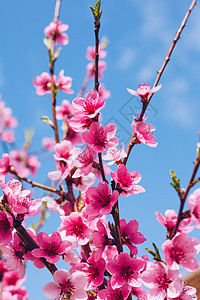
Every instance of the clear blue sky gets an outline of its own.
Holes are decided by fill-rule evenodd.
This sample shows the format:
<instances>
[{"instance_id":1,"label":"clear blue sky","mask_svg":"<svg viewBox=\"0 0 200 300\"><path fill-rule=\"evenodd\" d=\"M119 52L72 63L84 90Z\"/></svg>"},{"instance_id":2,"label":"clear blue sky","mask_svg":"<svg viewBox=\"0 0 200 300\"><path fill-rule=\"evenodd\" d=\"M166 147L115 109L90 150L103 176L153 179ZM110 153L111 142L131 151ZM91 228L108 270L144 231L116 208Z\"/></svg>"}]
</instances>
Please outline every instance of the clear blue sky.
<instances>
[{"instance_id":1,"label":"clear blue sky","mask_svg":"<svg viewBox=\"0 0 200 300\"><path fill-rule=\"evenodd\" d=\"M139 221L140 230L148 240L141 248L140 255L145 253L144 247L151 247L151 242L155 242L159 247L165 240L165 231L154 217L154 212L158 209L162 214L168 208L173 208L177 211L179 203L177 196L169 184L170 179L169 170L173 169L181 179L181 185L185 187L192 171L196 151L197 133L200 126L199 118L200 110L199 92L200 80L200 7L198 3L193 12L160 82L164 85L161 90L155 94L152 100L150 109L147 113L149 123L153 124L156 128L155 133L159 146L155 149L143 145L134 147L128 166L129 171L134 170L142 173L141 185L145 187L146 193L140 195L120 198L120 210L121 218L128 220L135 219ZM103 12L100 36L107 36L110 42L107 51L106 61L108 65L103 81L112 95L102 113L104 125L109 121L116 121L120 132L119 138L125 137L126 142L131 132L132 113L136 113L140 104L136 97L131 98L125 88L137 89L137 83L148 82L152 86L156 76L156 71L160 68L181 21L189 6L191 1L145 0L143 2L134 0L112 0L106 1L102 0L102 8ZM46 49L43 43L43 29L49 24L53 17L55 0L17 1L11 0L1 2L0 17L0 36L1 40L0 55L0 92L7 105L12 107L14 115L18 118L20 126L15 130L19 147L23 142L23 128L35 128L35 133L33 149L40 148L42 136L53 136L49 127L40 120L40 116L47 115L51 117L50 96L36 96L32 82L33 78L44 71L48 71L48 57ZM70 42L68 46L64 47L56 64L56 74L64 67L65 74L73 78L73 85L74 95L58 94L58 105L64 99L72 100L79 90L84 78L87 61L85 55L87 46L94 44L93 21L89 5L95 5L95 0L77 1L63 1L61 8L60 20L70 26L68 31ZM31 300L44 299L41 290L46 283L51 280L51 276L47 270L38 270L28 264L27 279L26 284ZM47 161L36 179L41 182L45 182L49 164L54 171L54 161ZM49 233L57 229L58 219L51 218L44 229ZM37 195L41 195L40 190Z\"/></svg>"}]
</instances>

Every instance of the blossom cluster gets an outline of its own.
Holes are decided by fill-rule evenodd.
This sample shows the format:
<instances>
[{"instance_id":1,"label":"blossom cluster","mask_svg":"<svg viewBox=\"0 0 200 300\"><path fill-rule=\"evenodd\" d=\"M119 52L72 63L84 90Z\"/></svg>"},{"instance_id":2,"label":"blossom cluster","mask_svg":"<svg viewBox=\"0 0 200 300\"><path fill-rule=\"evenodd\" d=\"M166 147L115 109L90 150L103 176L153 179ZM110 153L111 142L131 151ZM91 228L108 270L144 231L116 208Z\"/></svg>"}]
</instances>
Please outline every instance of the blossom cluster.
<instances>
[{"instance_id":1,"label":"blossom cluster","mask_svg":"<svg viewBox=\"0 0 200 300\"><path fill-rule=\"evenodd\" d=\"M45 297L49 299L91 300L132 299L132 295L141 300L176 300L197 299L196 289L185 284L180 272L182 267L191 272L198 268L198 261L195 256L200 252L200 243L198 239L187 235L195 228L200 228L200 188L196 189L189 197L188 202L189 210L181 214L181 220L174 210L167 210L164 216L156 211L156 218L167 230L167 238L161 247L163 255L161 255L155 245L155 253L149 249L154 258L153 263L147 254L139 255L138 245L145 243L146 239L139 229L139 224L137 220L120 219L118 202L121 197L131 196L137 200L137 194L145 192L145 188L139 184L142 178L140 172L127 170L126 162L130 153L118 139L115 123L101 124L100 114L110 93L101 86L88 91L86 95L76 96L71 104L67 99L63 99L60 105L53 107L57 122L62 119L63 140L48 138L43 139L43 149L50 150L55 163L55 169L45 174L51 179L53 187L43 186L26 178L30 173L35 174L40 165L37 156L28 152L28 143L20 150L16 149L2 155L0 162L0 185L2 192L0 200L0 227L1 273L3 280L2 299L28 300L28 294L21 285L25 278L25 262L31 261L38 270L47 267L53 275L53 281L47 283L42 290ZM72 95L72 78L64 75L64 70L61 70L58 76L44 72L33 80L37 95L51 94L54 98L59 90ZM156 138L152 133L155 129L153 125L146 123L146 117L142 115L134 116L131 126L133 133L129 146L143 144L152 148L158 145ZM27 218L38 215L44 208L50 212L56 211L60 218L59 228L50 234L25 227ZM52 53L52 49L56 44L67 45L70 40L65 32L69 27L58 20L49 24L45 29L46 43L50 56L50 64L57 59L58 54ZM98 65L98 76L101 80L107 64L102 60L106 55L105 51L100 45L99 48L88 47L86 57L91 61L86 68L90 79L95 75L96 55L100 58ZM161 85L151 88L145 83L139 85L137 91L128 88L128 92L135 96L139 96L142 104L148 104L148 96L158 91ZM49 191L51 195L35 199L32 191L23 187L22 180ZM5 119L6 111L4 103L0 102L2 114L0 116L5 123L5 127L14 127L17 123L10 113L6 124ZM58 270L55 265L59 260L63 260L63 268ZM109 215L113 217L114 223L108 222L105 217ZM184 193L175 182L178 194ZM56 133L55 123L50 124ZM7 175L16 176L8 180ZM110 186L107 177L111 182ZM80 144L85 146L80 148Z\"/></svg>"}]
</instances>

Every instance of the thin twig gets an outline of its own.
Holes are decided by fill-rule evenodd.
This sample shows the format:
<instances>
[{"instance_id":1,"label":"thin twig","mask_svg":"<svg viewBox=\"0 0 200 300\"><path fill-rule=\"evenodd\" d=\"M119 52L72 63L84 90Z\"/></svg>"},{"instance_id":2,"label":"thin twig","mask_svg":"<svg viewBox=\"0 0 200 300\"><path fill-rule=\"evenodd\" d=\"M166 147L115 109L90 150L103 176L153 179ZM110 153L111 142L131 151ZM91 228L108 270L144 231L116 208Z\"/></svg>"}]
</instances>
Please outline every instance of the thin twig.
<instances>
[{"instance_id":1,"label":"thin twig","mask_svg":"<svg viewBox=\"0 0 200 300\"><path fill-rule=\"evenodd\" d=\"M54 33L51 45L51 48L49 52L49 65L51 77L51 97L52 111L54 128L55 138L56 143L59 143L59 135L57 122L56 113L56 95L57 93L56 88L54 82L54 68L55 60L56 60L54 56L55 46L56 33ZM55 9L53 22L55 22L55 24L58 20L61 2L61 0L57 0L56 3Z\"/></svg>"},{"instance_id":2,"label":"thin twig","mask_svg":"<svg viewBox=\"0 0 200 300\"><path fill-rule=\"evenodd\" d=\"M182 215L185 202L187 198L188 194L190 190L194 184L194 179L198 170L200 163L200 153L198 153L197 156L196 161L195 159L193 171L189 182L183 197L179 200L181 201L179 210L178 217L176 224L170 236L170 239L172 239L175 235L178 229L178 227L182 219Z\"/></svg>"},{"instance_id":3,"label":"thin twig","mask_svg":"<svg viewBox=\"0 0 200 300\"><path fill-rule=\"evenodd\" d=\"M57 194L57 195L65 197L67 200L68 198L68 194L54 188L40 184L40 183L33 181L27 178L22 176L18 173L17 172L14 168L15 167L10 167L9 171L12 175L13 174L21 180L22 180L30 184L35 187L42 188L40 189L46 190L53 193Z\"/></svg>"},{"instance_id":4,"label":"thin twig","mask_svg":"<svg viewBox=\"0 0 200 300\"><path fill-rule=\"evenodd\" d=\"M160 70L157 72L157 76L153 86L153 88L156 87L164 71L166 66L170 59L172 53L174 49L176 44L180 38L180 36L192 11L194 7L196 4L196 0L193 0L182 22L168 51L162 66ZM129 145L127 149L127 157L124 158L123 164L127 165L126 164L128 159L131 151L134 145L135 145L134 140L134 131L133 133L130 140ZM143 103L142 111L141 112L138 121L142 121L142 119L149 104L151 99L154 94L150 94L146 102Z\"/></svg>"}]
</instances>

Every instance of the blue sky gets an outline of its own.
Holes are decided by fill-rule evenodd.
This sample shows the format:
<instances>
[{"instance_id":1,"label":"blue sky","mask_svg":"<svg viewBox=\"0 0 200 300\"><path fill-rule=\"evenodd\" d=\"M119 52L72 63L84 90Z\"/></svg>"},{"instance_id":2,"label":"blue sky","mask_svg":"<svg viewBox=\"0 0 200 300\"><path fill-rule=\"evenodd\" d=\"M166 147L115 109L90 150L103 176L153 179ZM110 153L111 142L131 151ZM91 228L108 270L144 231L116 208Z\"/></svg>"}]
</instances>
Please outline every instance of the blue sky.
<instances>
[{"instance_id":1,"label":"blue sky","mask_svg":"<svg viewBox=\"0 0 200 300\"><path fill-rule=\"evenodd\" d=\"M154 214L157 209L162 213L168 208L178 210L179 200L169 183L170 179L169 170L173 169L181 180L182 187L186 187L191 174L195 157L198 138L200 103L199 99L200 71L200 17L200 7L198 2L185 28L168 65L161 79L162 89L153 96L150 108L147 112L148 121L156 127L155 135L159 146L155 149L143 145L134 147L128 165L129 171L134 170L142 174L141 185L145 187L146 193L139 195L120 199L120 210L121 218L134 219L139 221L140 230L148 240L141 248L140 255L145 253L144 247L151 247L151 242L155 242L159 247L165 240L165 231L155 219ZM106 108L102 112L104 124L108 122L116 122L119 130L119 138L128 146L128 138L131 133L132 113L136 114L140 103L136 97L130 97L125 88L137 89L137 83L148 82L152 86L156 77L156 72L161 66L171 43L180 24L190 4L190 1L146 0L142 1L130 0L123 1L117 0L103 1L102 6L103 13L100 36L106 36L109 41L106 60L108 68L105 72L103 82L111 92L111 97L107 102ZM10 0L1 2L0 19L1 32L0 65L0 92L4 101L13 109L13 113L18 119L20 126L16 129L17 145L23 145L23 128L35 128L35 134L33 144L33 149L39 149L43 136L53 136L49 127L40 120L41 116L46 115L51 116L50 96L37 96L32 81L34 77L48 70L48 58L47 51L43 43L43 29L49 24L53 17L55 1L44 0L27 1L23 0L19 1ZM56 64L56 74L64 67L65 74L73 78L73 85L74 95L58 94L58 105L64 99L73 100L84 80L87 61L85 55L87 46L94 44L93 21L89 5L95 5L95 0L76 1L63 1L61 8L60 20L70 26L68 33L70 40L69 46L64 47ZM26 282L31 300L44 299L41 289L52 278L47 270L36 270L29 263L28 268L28 278ZM54 171L54 161L46 161L36 180L45 183L49 164ZM57 229L59 223L56 217L48 221L44 229L49 233ZM193 236L197 236L199 232L194 232ZM41 196L40 190L36 194Z\"/></svg>"}]
</instances>

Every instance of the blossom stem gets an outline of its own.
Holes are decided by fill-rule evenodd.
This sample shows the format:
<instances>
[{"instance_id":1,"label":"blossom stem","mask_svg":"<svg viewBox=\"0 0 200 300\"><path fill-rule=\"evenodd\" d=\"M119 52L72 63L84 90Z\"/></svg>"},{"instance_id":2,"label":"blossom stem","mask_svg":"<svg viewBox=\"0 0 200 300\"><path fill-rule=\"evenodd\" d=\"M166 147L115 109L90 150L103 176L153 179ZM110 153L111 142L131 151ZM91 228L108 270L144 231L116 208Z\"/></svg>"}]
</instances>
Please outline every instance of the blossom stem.
<instances>
[{"instance_id":1,"label":"blossom stem","mask_svg":"<svg viewBox=\"0 0 200 300\"><path fill-rule=\"evenodd\" d=\"M17 172L14 168L15 167L10 167L9 171L12 175L13 174L19 178L19 179L24 181L32 185L33 186L43 189L58 195L61 196L63 196L67 199L68 198L68 194L54 188L47 186L41 184L31 180L27 178L22 176L18 173Z\"/></svg>"},{"instance_id":2,"label":"blossom stem","mask_svg":"<svg viewBox=\"0 0 200 300\"><path fill-rule=\"evenodd\" d=\"M49 65L51 77L51 99L52 109L53 119L55 138L56 143L59 143L59 135L57 122L56 113L56 100L57 90L54 81L54 66L56 58L54 56L55 49L55 45L56 33L54 33L51 45L51 49L49 51ZM55 9L53 22L57 23L59 16L60 7L61 3L61 0L56 0L56 4Z\"/></svg>"},{"instance_id":3,"label":"blossom stem","mask_svg":"<svg viewBox=\"0 0 200 300\"><path fill-rule=\"evenodd\" d=\"M94 89L98 92L99 86L98 76L98 72L99 54L99 36L100 24L100 20L98 21L95 20L94 25L95 23L95 30L94 28L95 38L95 65L94 69L95 79ZM101 175L103 180L103 181L107 182L105 175L104 169L103 167L102 154L100 153L98 153L99 162Z\"/></svg>"},{"instance_id":4,"label":"blossom stem","mask_svg":"<svg viewBox=\"0 0 200 300\"><path fill-rule=\"evenodd\" d=\"M193 184L195 180L194 179L199 167L200 163L200 153L198 152L196 159L194 163L194 166L192 174L189 182L185 192L184 193L183 197L180 197L180 201L181 201L179 210L178 217L176 224L170 236L170 239L172 239L175 235L177 233L178 227L182 219L183 210L186 199L190 190L194 184Z\"/></svg>"},{"instance_id":5,"label":"blossom stem","mask_svg":"<svg viewBox=\"0 0 200 300\"><path fill-rule=\"evenodd\" d=\"M87 85L88 86L92 72L88 72L90 73L86 74L85 78L80 90L77 95L77 97L81 97L84 93L86 89Z\"/></svg>"},{"instance_id":6,"label":"blossom stem","mask_svg":"<svg viewBox=\"0 0 200 300\"><path fill-rule=\"evenodd\" d=\"M170 60L171 55L177 43L180 38L182 32L191 13L193 9L196 4L196 0L193 0L187 12L184 17L178 30L171 44L163 63L160 70L158 71L157 72L157 76L154 83L153 88L156 87L166 67L166 66ZM154 94L155 93L153 93L149 95L147 99L143 104L142 110L139 117L138 121L142 121L142 119L149 104L151 99ZM134 145L133 138L134 140L134 131L133 133L130 140L129 145L127 149L127 157L124 158L123 164L125 164L126 165L128 158Z\"/></svg>"},{"instance_id":7,"label":"blossom stem","mask_svg":"<svg viewBox=\"0 0 200 300\"><path fill-rule=\"evenodd\" d=\"M24 242L29 246L29 250L31 251L36 248L40 248L39 247L35 241L33 239L28 233L25 228L21 225L21 222L15 219L14 218L13 225L16 230L18 234L18 235L22 241L23 242ZM57 269L55 265L50 263L46 261L46 259L42 257L42 258L39 259L43 262L46 267L51 273L51 274L55 274L54 273Z\"/></svg>"},{"instance_id":8,"label":"blossom stem","mask_svg":"<svg viewBox=\"0 0 200 300\"><path fill-rule=\"evenodd\" d=\"M116 243L116 245L118 252L119 253L123 252L122 242L120 228L119 210L118 202L119 201L117 201L114 206L113 209L112 214L115 224Z\"/></svg>"}]
</instances>

